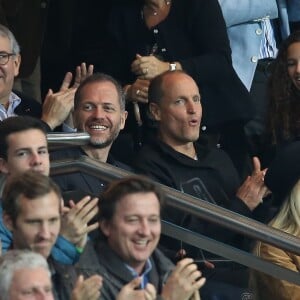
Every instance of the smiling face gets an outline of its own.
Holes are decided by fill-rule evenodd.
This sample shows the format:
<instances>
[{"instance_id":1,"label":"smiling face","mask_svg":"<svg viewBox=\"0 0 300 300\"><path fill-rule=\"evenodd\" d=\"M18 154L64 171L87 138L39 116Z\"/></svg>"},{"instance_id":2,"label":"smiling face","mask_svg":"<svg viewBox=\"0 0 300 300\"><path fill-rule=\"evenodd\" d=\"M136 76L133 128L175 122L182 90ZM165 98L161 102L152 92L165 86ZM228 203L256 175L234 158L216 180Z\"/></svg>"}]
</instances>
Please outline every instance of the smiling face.
<instances>
[{"instance_id":1,"label":"smiling face","mask_svg":"<svg viewBox=\"0 0 300 300\"><path fill-rule=\"evenodd\" d=\"M14 55L16 56L11 56L8 61L6 65L0 65L0 103L4 104L5 105L7 103L10 92L11 92L14 80L14 77L18 75L21 60L20 55ZM11 53L12 51L9 39L0 35L0 53Z\"/></svg>"},{"instance_id":2,"label":"smiling face","mask_svg":"<svg viewBox=\"0 0 300 300\"><path fill-rule=\"evenodd\" d=\"M5 173L13 175L15 174L22 173L27 170L31 169L35 171L39 172L45 175L49 175L49 156L47 142L45 134L41 130L35 129L31 129L13 133L7 136L7 142L8 147L7 152L7 159L0 158L0 170Z\"/></svg>"},{"instance_id":3,"label":"smiling face","mask_svg":"<svg viewBox=\"0 0 300 300\"><path fill-rule=\"evenodd\" d=\"M183 73L174 73L167 74L163 80L162 87L164 91L164 95L158 104L154 103L150 103L150 109L152 114L159 125L159 131L161 139L167 144L173 147L196 141L199 137L199 132L202 113L202 106L201 106L199 90L194 80L189 76Z\"/></svg>"},{"instance_id":4,"label":"smiling face","mask_svg":"<svg viewBox=\"0 0 300 300\"><path fill-rule=\"evenodd\" d=\"M295 42L288 47L287 54L287 66L288 74L295 87L299 90L300 90L300 42Z\"/></svg>"},{"instance_id":5,"label":"smiling face","mask_svg":"<svg viewBox=\"0 0 300 300\"><path fill-rule=\"evenodd\" d=\"M60 200L57 194L53 190L51 192L35 199L29 199L23 195L20 195L18 201L19 213L14 223L9 215L4 214L4 221L9 230L11 230L13 234L13 245L15 249L28 249L38 253L47 258L50 253L52 248L55 243L60 230Z\"/></svg>"},{"instance_id":6,"label":"smiling face","mask_svg":"<svg viewBox=\"0 0 300 300\"><path fill-rule=\"evenodd\" d=\"M139 273L142 271L146 261L151 255L157 246L160 236L161 231L160 212L160 205L157 196L152 192L145 193L139 193L129 194L123 197L116 205L115 211L112 220L108 221L103 221L101 224L101 229L107 237L109 246L124 262L133 268Z\"/></svg>"},{"instance_id":7,"label":"smiling face","mask_svg":"<svg viewBox=\"0 0 300 300\"><path fill-rule=\"evenodd\" d=\"M54 299L52 291L52 285L50 277L48 271L41 267L35 268L25 268L15 271L12 279L12 283L9 290L9 299L14 300L52 300Z\"/></svg>"},{"instance_id":8,"label":"smiling face","mask_svg":"<svg viewBox=\"0 0 300 300\"><path fill-rule=\"evenodd\" d=\"M118 93L115 86L110 81L105 81L101 82L92 82L83 87L81 91L81 100L74 113L74 117L75 125L79 131L85 131L91 135L90 143L97 148L104 148L111 145L118 135L120 130L124 128L127 112L121 110Z\"/></svg>"}]
</instances>

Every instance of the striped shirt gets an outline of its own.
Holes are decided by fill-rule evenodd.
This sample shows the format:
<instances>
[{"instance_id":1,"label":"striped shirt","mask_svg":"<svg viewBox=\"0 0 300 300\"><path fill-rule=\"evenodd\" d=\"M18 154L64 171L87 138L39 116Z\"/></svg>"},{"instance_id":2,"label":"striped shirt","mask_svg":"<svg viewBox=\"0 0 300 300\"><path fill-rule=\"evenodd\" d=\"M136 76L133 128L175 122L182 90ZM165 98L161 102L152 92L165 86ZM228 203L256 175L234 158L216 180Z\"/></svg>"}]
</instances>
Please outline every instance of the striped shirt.
<instances>
[{"instance_id":1,"label":"striped shirt","mask_svg":"<svg viewBox=\"0 0 300 300\"><path fill-rule=\"evenodd\" d=\"M261 19L262 23L263 38L261 44L259 56L259 59L270 58L275 58L277 54L278 49L277 49L275 36L271 21L268 17Z\"/></svg>"},{"instance_id":2,"label":"striped shirt","mask_svg":"<svg viewBox=\"0 0 300 300\"><path fill-rule=\"evenodd\" d=\"M20 103L21 103L21 99L15 94L12 91L9 97L9 102L7 110L4 105L0 104L0 121L2 121L7 118L9 117L16 116L15 111L15 110Z\"/></svg>"}]
</instances>

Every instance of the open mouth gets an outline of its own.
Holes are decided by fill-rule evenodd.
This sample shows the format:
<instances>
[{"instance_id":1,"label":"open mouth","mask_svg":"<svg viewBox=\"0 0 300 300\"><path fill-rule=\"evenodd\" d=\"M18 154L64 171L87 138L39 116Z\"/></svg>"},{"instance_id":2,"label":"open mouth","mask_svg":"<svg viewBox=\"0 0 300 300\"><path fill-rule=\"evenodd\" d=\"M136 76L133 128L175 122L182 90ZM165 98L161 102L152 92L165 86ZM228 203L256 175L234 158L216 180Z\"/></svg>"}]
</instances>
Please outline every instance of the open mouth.
<instances>
[{"instance_id":1,"label":"open mouth","mask_svg":"<svg viewBox=\"0 0 300 300\"><path fill-rule=\"evenodd\" d=\"M109 126L99 125L91 125L88 127L92 130L96 130L103 131L107 129L108 127Z\"/></svg>"}]
</instances>

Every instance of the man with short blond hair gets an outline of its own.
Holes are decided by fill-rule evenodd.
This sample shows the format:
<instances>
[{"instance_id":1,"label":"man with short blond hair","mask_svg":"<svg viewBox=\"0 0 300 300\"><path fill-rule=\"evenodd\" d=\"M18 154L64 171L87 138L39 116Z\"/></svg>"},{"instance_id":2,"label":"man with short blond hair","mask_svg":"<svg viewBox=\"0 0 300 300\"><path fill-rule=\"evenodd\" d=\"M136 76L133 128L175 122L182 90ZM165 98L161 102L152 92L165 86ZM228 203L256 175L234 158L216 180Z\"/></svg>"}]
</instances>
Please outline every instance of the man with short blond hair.
<instances>
[{"instance_id":1,"label":"man with short blond hair","mask_svg":"<svg viewBox=\"0 0 300 300\"><path fill-rule=\"evenodd\" d=\"M60 264L52 257L51 252L60 231L61 221L61 196L59 188L49 177L32 170L28 170L20 174L10 177L3 191L3 220L8 229L12 232L13 238L12 249L28 249L40 254L48 261L50 268L52 277L53 289L55 299L71 299L72 293L78 287L80 295L77 300L93 299L97 300L100 295L100 289L102 285L102 280L101 276L94 276L87 279L79 278L78 280L73 266Z\"/></svg>"}]
</instances>

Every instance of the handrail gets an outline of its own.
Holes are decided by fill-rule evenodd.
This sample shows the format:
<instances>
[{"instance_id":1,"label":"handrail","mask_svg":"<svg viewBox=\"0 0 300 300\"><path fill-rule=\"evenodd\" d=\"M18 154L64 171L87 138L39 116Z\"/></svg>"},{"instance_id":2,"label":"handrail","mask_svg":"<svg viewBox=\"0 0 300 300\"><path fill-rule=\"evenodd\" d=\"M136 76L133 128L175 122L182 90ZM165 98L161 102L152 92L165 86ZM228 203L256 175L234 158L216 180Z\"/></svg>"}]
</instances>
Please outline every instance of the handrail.
<instances>
[{"instance_id":1,"label":"handrail","mask_svg":"<svg viewBox=\"0 0 300 300\"><path fill-rule=\"evenodd\" d=\"M167 205L181 209L194 215L206 220L259 240L294 253L299 255L300 251L300 239L268 226L207 202L198 199L180 192L176 190L157 183L163 190L166 194ZM299 273L266 261L252 254L214 240L206 236L199 234L165 221L162 221L162 225L163 233L169 236L177 238L186 243L234 261L251 268L268 274L274 277L300 285L300 280ZM67 174L77 172L83 172L102 179L107 182L133 174L129 172L115 167L111 165L94 160L88 157L83 156L75 160L60 160L51 162L51 175Z\"/></svg>"},{"instance_id":2,"label":"handrail","mask_svg":"<svg viewBox=\"0 0 300 300\"><path fill-rule=\"evenodd\" d=\"M50 150L68 146L68 147L85 145L89 142L90 138L89 134L85 132L75 133L76 132L72 133L51 133L47 134L47 138Z\"/></svg>"},{"instance_id":3,"label":"handrail","mask_svg":"<svg viewBox=\"0 0 300 300\"><path fill-rule=\"evenodd\" d=\"M296 237L241 215L226 209L178 191L172 188L157 183L162 189L166 195L166 199L167 205L171 206L192 214L200 218L213 223L250 237L267 243L290 252L300 255L300 239ZM51 164L51 175L65 174L80 171L92 175L108 182L112 180L120 178L134 174L106 163L99 162L86 156L83 156L75 160L67 160L53 161Z\"/></svg>"},{"instance_id":4,"label":"handrail","mask_svg":"<svg viewBox=\"0 0 300 300\"><path fill-rule=\"evenodd\" d=\"M214 253L231 260L248 267L268 274L272 276L283 280L287 280L296 284L300 285L300 280L299 273L293 271L272 263L264 260L250 253L222 243L203 235L189 230L165 221L162 221L162 230L164 234L171 237L175 237L180 240L186 243L196 247L200 248L209 252Z\"/></svg>"}]
</instances>

